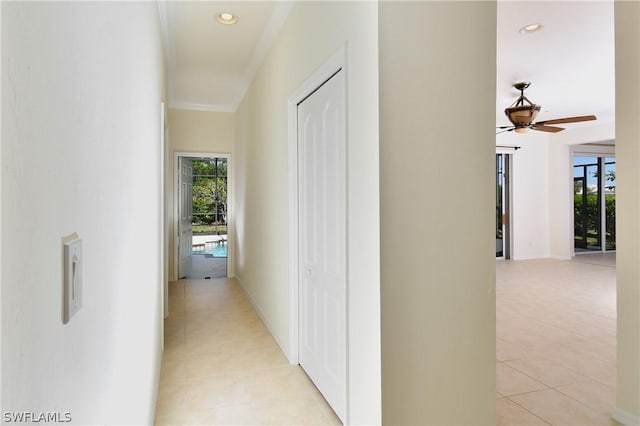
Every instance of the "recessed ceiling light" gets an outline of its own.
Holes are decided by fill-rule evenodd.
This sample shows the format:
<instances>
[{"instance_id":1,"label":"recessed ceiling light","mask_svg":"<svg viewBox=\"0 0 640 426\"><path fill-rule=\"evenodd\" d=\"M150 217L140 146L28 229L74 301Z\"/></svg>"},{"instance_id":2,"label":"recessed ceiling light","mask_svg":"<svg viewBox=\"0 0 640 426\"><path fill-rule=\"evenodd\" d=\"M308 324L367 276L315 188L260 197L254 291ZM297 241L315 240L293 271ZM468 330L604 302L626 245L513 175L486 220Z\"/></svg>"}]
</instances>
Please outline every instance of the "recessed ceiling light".
<instances>
[{"instance_id":1,"label":"recessed ceiling light","mask_svg":"<svg viewBox=\"0 0 640 426\"><path fill-rule=\"evenodd\" d=\"M519 31L522 34L526 34L535 32L540 31L543 27L543 25L539 23L532 23L521 28Z\"/></svg>"},{"instance_id":2,"label":"recessed ceiling light","mask_svg":"<svg viewBox=\"0 0 640 426\"><path fill-rule=\"evenodd\" d=\"M217 15L216 18L219 23L226 25L231 25L237 23L238 19L237 17L232 14L227 12L224 12Z\"/></svg>"}]
</instances>

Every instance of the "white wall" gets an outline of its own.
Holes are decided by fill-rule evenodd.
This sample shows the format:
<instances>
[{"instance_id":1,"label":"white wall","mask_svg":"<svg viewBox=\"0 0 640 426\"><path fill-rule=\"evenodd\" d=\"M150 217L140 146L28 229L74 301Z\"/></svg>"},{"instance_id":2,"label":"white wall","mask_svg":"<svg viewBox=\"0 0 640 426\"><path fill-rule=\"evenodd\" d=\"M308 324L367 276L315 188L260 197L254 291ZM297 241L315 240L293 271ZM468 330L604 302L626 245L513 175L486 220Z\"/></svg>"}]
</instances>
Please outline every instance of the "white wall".
<instances>
[{"instance_id":1,"label":"white wall","mask_svg":"<svg viewBox=\"0 0 640 426\"><path fill-rule=\"evenodd\" d=\"M235 141L235 113L177 109L171 108L168 113L168 118L170 127L169 148L169 154L167 159L165 200L167 205L168 234L166 240L169 254L168 275L170 280L178 279L175 267L176 246L175 242L177 222L175 207L175 189L174 184L176 167L175 160L175 152L181 152L223 154L233 154ZM232 201L233 189L230 181L228 191L230 204ZM233 206L229 205L229 213L232 213ZM229 261L232 261L230 253ZM231 275L233 270L229 268Z\"/></svg>"},{"instance_id":2,"label":"white wall","mask_svg":"<svg viewBox=\"0 0 640 426\"><path fill-rule=\"evenodd\" d=\"M512 259L518 260L549 257L549 251L549 154L548 150L549 144L548 136L541 132L528 132L524 134L516 134L512 132L498 135L495 140L497 145L521 146L519 150L513 152L511 173L512 181Z\"/></svg>"},{"instance_id":3,"label":"white wall","mask_svg":"<svg viewBox=\"0 0 640 426\"><path fill-rule=\"evenodd\" d=\"M551 257L561 259L569 259L575 254L574 243L574 223L573 210L574 206L573 183L573 158L578 155L615 157L615 145L601 146L615 139L615 128L614 123L610 122L582 128L568 129L551 137L550 154L550 173L556 172L556 177L551 178L561 189L556 192L555 197L550 199L550 212L552 219L555 212L558 220L551 220L550 238L551 244ZM559 212L571 212L567 215L560 216ZM602 145L584 145L589 143L599 143Z\"/></svg>"},{"instance_id":4,"label":"white wall","mask_svg":"<svg viewBox=\"0 0 640 426\"><path fill-rule=\"evenodd\" d=\"M430 2L379 2L380 43L381 293L382 323L383 423L396 425L495 425L495 197L495 138L496 2ZM464 125L459 122L460 99L474 99L473 114L466 115Z\"/></svg>"},{"instance_id":5,"label":"white wall","mask_svg":"<svg viewBox=\"0 0 640 426\"><path fill-rule=\"evenodd\" d=\"M171 137L170 146L173 151L195 152L233 153L235 137L235 113L177 109L171 108L168 115L171 126Z\"/></svg>"},{"instance_id":6,"label":"white wall","mask_svg":"<svg viewBox=\"0 0 640 426\"><path fill-rule=\"evenodd\" d=\"M549 144L548 170L549 174L548 199L549 247L549 257L557 259L571 259L574 251L573 225L574 221L573 174L573 155L569 145L556 140L552 137Z\"/></svg>"},{"instance_id":7,"label":"white wall","mask_svg":"<svg viewBox=\"0 0 640 426\"><path fill-rule=\"evenodd\" d=\"M289 353L290 345L289 332L288 185L287 100L312 73L342 46L346 44L347 58L348 219L349 393L348 397L350 424L380 424L380 389L379 232L378 91L377 4L372 2L300 2L295 5L259 70L246 96L237 110L235 166L237 238L236 274L285 352Z\"/></svg>"},{"instance_id":8,"label":"white wall","mask_svg":"<svg viewBox=\"0 0 640 426\"><path fill-rule=\"evenodd\" d=\"M513 152L512 175L512 236L513 242L512 259L519 260L551 257L559 259L570 259L573 254L573 150L590 150L594 152L610 152L610 149L601 147L577 148L581 144L611 141L615 138L614 123L606 122L577 128L568 127L562 132L550 135L542 132L530 131L524 134L506 133L496 136L496 145L521 146L519 150Z\"/></svg>"},{"instance_id":9,"label":"white wall","mask_svg":"<svg viewBox=\"0 0 640 426\"><path fill-rule=\"evenodd\" d=\"M70 411L75 424L113 423L148 424L153 418L161 352L161 308L159 243L160 145L160 106L163 90L163 64L156 3L56 3L2 2L2 16L2 410L7 411ZM62 325L62 237L76 231L84 240L83 307L68 324Z\"/></svg>"}]
</instances>

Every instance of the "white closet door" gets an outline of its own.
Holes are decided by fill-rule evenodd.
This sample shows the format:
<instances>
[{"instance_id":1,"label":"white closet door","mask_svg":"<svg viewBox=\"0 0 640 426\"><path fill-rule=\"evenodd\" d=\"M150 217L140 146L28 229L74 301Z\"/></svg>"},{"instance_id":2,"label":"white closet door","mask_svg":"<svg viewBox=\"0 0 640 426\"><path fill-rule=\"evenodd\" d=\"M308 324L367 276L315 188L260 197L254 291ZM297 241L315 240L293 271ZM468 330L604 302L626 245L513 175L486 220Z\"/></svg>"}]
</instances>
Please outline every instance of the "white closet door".
<instances>
[{"instance_id":1,"label":"white closet door","mask_svg":"<svg viewBox=\"0 0 640 426\"><path fill-rule=\"evenodd\" d=\"M300 284L299 297L299 359L301 365L344 423L346 412L346 204L346 153L345 120L345 91L344 72L340 71L331 78L298 106L299 198L299 280Z\"/></svg>"}]
</instances>

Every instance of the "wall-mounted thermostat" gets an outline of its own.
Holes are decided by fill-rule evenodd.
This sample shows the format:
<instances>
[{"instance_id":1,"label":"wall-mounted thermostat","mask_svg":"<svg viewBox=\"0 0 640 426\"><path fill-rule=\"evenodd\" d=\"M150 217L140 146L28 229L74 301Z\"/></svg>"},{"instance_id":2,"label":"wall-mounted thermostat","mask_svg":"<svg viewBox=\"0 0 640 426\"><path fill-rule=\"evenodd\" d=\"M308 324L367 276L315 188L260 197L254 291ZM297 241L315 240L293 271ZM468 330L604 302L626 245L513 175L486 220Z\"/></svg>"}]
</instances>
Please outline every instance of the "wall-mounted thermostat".
<instances>
[{"instance_id":1,"label":"wall-mounted thermostat","mask_svg":"<svg viewBox=\"0 0 640 426\"><path fill-rule=\"evenodd\" d=\"M82 241L75 233L64 240L64 258L63 309L63 322L65 325L82 306L82 274L83 264Z\"/></svg>"}]
</instances>

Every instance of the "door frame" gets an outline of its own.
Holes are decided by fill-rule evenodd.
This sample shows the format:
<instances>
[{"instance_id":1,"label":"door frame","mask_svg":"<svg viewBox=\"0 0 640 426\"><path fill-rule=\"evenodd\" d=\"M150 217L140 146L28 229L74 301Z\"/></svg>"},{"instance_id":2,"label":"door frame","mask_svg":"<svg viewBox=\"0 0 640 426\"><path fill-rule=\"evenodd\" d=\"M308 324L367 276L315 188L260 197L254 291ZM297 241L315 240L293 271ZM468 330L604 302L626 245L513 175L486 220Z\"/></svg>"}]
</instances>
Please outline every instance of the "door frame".
<instances>
[{"instance_id":1,"label":"door frame","mask_svg":"<svg viewBox=\"0 0 640 426\"><path fill-rule=\"evenodd\" d=\"M179 249L178 243L179 239L179 223L180 214L179 189L180 183L179 162L179 158L206 159L227 158L227 230L227 277L234 277L233 258L233 249L235 241L233 237L234 227L233 188L233 179L232 172L233 168L232 155L228 153L195 152L181 151L174 151L173 162L173 171L174 175L173 188L173 219L174 231L173 233L174 243L172 248L175 279L179 279L178 275Z\"/></svg>"},{"instance_id":2,"label":"door frame","mask_svg":"<svg viewBox=\"0 0 640 426\"><path fill-rule=\"evenodd\" d=\"M573 145L570 147L569 164L570 175L573 179L574 167L574 158L578 156L587 157L602 158L606 160L608 158L616 158L615 144L605 143L610 141L603 141L603 143L590 145L582 144ZM606 250L606 224L605 197L603 196L601 200L601 215L600 215L601 229L604 225L604 232L601 231L602 245L601 250L596 250L581 252L576 252L575 247L575 220L573 212L574 206L574 202L573 185L571 185L570 202L571 208L569 238L571 242L570 246L572 257L597 253L615 253L617 250ZM604 188L605 177L603 172L599 178Z\"/></svg>"},{"instance_id":3,"label":"door frame","mask_svg":"<svg viewBox=\"0 0 640 426\"><path fill-rule=\"evenodd\" d=\"M298 275L299 261L299 225L298 208L299 204L298 171L298 137L297 106L339 70L346 72L346 49L342 47L336 52L303 83L293 93L288 99L288 161L289 177L288 182L289 192L289 293L290 299L289 314L290 326L289 330L290 344L288 357L290 364L298 364L299 358L299 299L299 279ZM347 349L349 343L348 332L347 334ZM345 315L346 321L348 326L348 315ZM347 289L349 284L347 274ZM345 80L345 85L349 84Z\"/></svg>"},{"instance_id":4,"label":"door frame","mask_svg":"<svg viewBox=\"0 0 640 426\"><path fill-rule=\"evenodd\" d=\"M290 364L295 365L299 364L299 229L299 221L298 210L299 206L298 167L298 118L297 109L299 104L312 94L335 74L339 71L347 73L346 60L346 47L342 46L322 65L307 78L288 98L288 160L289 226L289 263L289 349L287 354ZM349 284L348 239L348 222L345 235L346 243L345 310L346 364L345 368L346 408L346 424L349 423L349 312L348 295ZM346 95L348 91L348 81L347 74L345 74L345 94L346 103L345 113L348 118L348 99ZM347 133L344 138L348 145L348 122L345 122ZM348 158L346 158L347 172L346 177L348 183ZM348 211L348 190L346 207Z\"/></svg>"},{"instance_id":5,"label":"door frame","mask_svg":"<svg viewBox=\"0 0 640 426\"><path fill-rule=\"evenodd\" d=\"M168 226L166 204L166 156L168 136L168 131L167 108L164 100L160 105L160 167L159 174L160 178L159 193L159 213L160 221L159 254L161 268L160 272L161 302L163 318L168 318L169 314L169 305L168 300L169 284L168 264L169 259L166 245L168 236ZM162 331L161 336L164 336L164 321L161 321L162 325ZM164 348L164 338L162 338L162 348Z\"/></svg>"},{"instance_id":6,"label":"door frame","mask_svg":"<svg viewBox=\"0 0 640 426\"><path fill-rule=\"evenodd\" d=\"M512 178L513 160L516 150L503 148L496 148L496 155L500 154L503 155L503 173L506 172L507 176L503 178L504 187L503 192L504 196L503 201L503 211L507 216L507 223L503 225L503 257L496 257L496 260L509 260L513 259L513 205L512 201L513 195L513 182Z\"/></svg>"}]
</instances>

